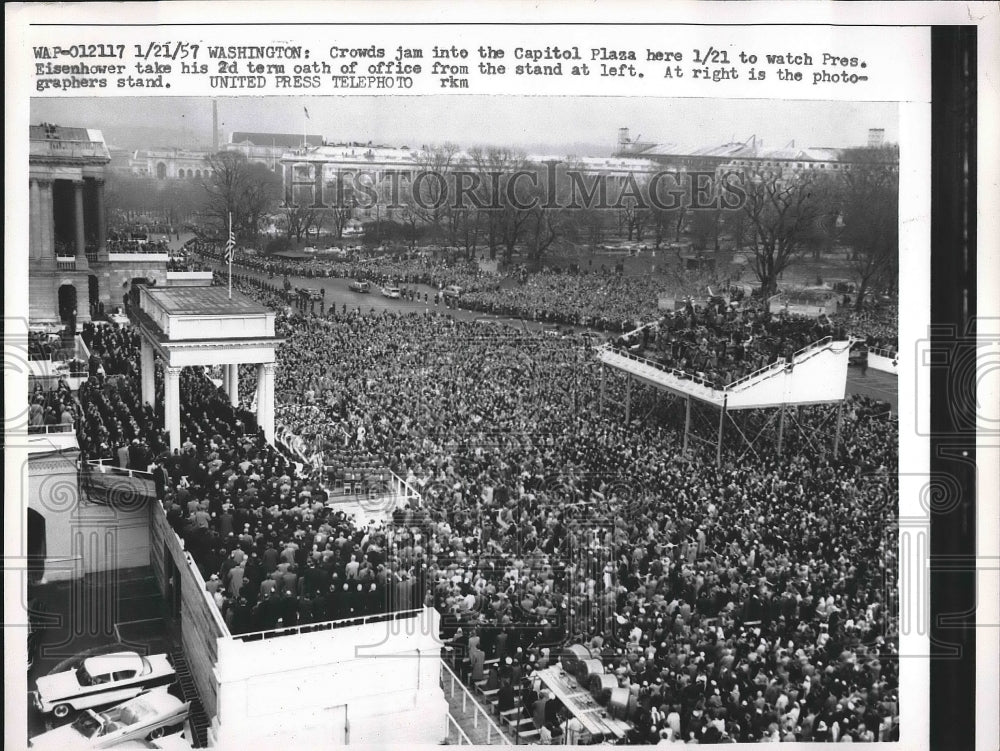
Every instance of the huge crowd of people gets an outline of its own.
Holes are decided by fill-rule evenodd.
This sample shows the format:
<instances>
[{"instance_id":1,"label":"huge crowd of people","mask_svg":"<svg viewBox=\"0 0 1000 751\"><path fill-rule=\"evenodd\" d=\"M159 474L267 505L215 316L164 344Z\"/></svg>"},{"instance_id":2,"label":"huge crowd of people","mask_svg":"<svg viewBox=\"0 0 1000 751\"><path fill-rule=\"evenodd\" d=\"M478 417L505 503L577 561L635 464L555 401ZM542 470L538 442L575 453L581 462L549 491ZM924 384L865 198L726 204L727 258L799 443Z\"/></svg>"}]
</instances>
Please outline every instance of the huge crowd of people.
<instances>
[{"instance_id":1,"label":"huge crowd of people","mask_svg":"<svg viewBox=\"0 0 1000 751\"><path fill-rule=\"evenodd\" d=\"M552 738L560 716L533 676L569 643L586 644L631 695L631 743L814 740L884 741L898 739L898 643L891 591L896 577L896 543L888 533L896 513L896 428L883 404L858 396L846 400L839 455L817 447L826 413L803 408L781 456L765 452L753 462L741 461L738 441L725 445L720 465L694 441L685 451L683 407L644 391L633 394L633 420L627 424L608 406L623 398L624 386L611 378L604 403L590 338L577 334L555 337L496 324L457 320L442 312L407 313L333 309L321 317L292 311L294 293L255 276L243 275L233 285L278 310L279 347L275 394L278 420L336 473L352 466L389 469L420 492L422 501L379 521L353 520L327 495L330 476L302 466L265 441L250 412L235 407L198 368L183 371L181 450L170 453L159 408L138 398L138 340L128 328L84 325L83 337L92 353L91 378L79 391L78 435L83 455L154 472L169 522L184 540L232 632L243 633L431 604L442 613L443 636L471 681L490 679ZM616 342L723 383L848 324L776 317L721 306L657 315L652 284L543 273L508 291L472 293L463 300L489 306L517 301L507 314L524 316L536 300L549 300L566 322L630 331L637 320L659 322ZM653 310L637 309L630 284L647 284ZM497 661L496 675L485 674L484 656Z\"/></svg>"},{"instance_id":2,"label":"huge crowd of people","mask_svg":"<svg viewBox=\"0 0 1000 751\"><path fill-rule=\"evenodd\" d=\"M489 655L521 660L524 678L539 649L573 640L594 644L623 683L635 689L642 701L636 741L655 742L670 725L671 706L685 719L677 738L816 739L850 736L856 740L891 738L894 672L892 631L880 582L892 573L893 549L881 530L896 509L889 479L895 472L893 428L881 406L860 398L849 401L845 455L836 461L811 456L748 467L731 460L720 468L680 452L680 434L664 419L628 426L596 415L597 381L582 338L553 339L439 316L354 315L286 322L288 367L278 371L279 400L319 409L307 426L332 444L370 452L422 491L433 523L415 534L436 562L427 581L437 607L449 616L449 636L479 634ZM859 484L870 475L887 481L861 491ZM507 634L498 653L495 636Z\"/></svg>"},{"instance_id":3,"label":"huge crowd of people","mask_svg":"<svg viewBox=\"0 0 1000 751\"><path fill-rule=\"evenodd\" d=\"M449 306L484 313L560 325L583 327L619 334L628 332L660 317L659 298L666 290L664 280L650 275L636 276L621 275L606 268L570 272L548 271L526 274L522 268L514 268L505 274L481 271L467 265L448 265L440 259L424 257L396 260L386 258L338 260L319 259L295 260L245 254L237 251L234 266L271 277L340 278L368 281L378 287L386 284L409 285L426 285L440 290L450 286L459 287L461 294L448 300ZM859 313L848 308L830 317L831 326L843 327L846 334L865 341L868 347L895 351L898 316L894 306L882 306ZM223 249L209 243L196 245L196 252L217 262L223 259ZM762 306L744 298L741 308Z\"/></svg>"},{"instance_id":4,"label":"huge crowd of people","mask_svg":"<svg viewBox=\"0 0 1000 751\"><path fill-rule=\"evenodd\" d=\"M898 353L898 307L894 305L883 305L878 309L859 312L855 311L845 312L837 317L842 322L846 329L864 341L866 347L872 350L880 350L888 356L895 357Z\"/></svg>"},{"instance_id":5,"label":"huge crowd of people","mask_svg":"<svg viewBox=\"0 0 1000 751\"><path fill-rule=\"evenodd\" d=\"M796 353L810 344L832 337L836 341L846 341L847 335L844 325L835 325L825 314L815 318L780 313L775 316L765 310L737 307L717 297L714 302L698 307L689 302L680 310L665 313L660 319L614 340L614 346L653 360L663 367L693 377L717 389L722 389L746 376L777 362L791 362Z\"/></svg>"},{"instance_id":6,"label":"huge crowd of people","mask_svg":"<svg viewBox=\"0 0 1000 751\"><path fill-rule=\"evenodd\" d=\"M385 257L340 259L316 258L301 260L253 254L237 249L234 254L233 266L275 277L330 278L353 279L370 282L378 286L389 284L415 285L422 284L440 289L449 286L458 286L465 290L494 289L500 284L501 277L494 273L483 272L466 266L449 264L440 259L426 257L398 260ZM225 260L224 249L216 243L201 241L192 246L195 252L218 263Z\"/></svg>"},{"instance_id":7,"label":"huge crowd of people","mask_svg":"<svg viewBox=\"0 0 1000 751\"><path fill-rule=\"evenodd\" d=\"M662 281L648 276L631 277L593 273L575 274L545 272L530 275L525 282L499 289L463 292L458 307L495 314L559 324L589 327L606 331L623 332L631 330L656 315L659 294L662 290Z\"/></svg>"},{"instance_id":8,"label":"huge crowd of people","mask_svg":"<svg viewBox=\"0 0 1000 751\"><path fill-rule=\"evenodd\" d=\"M106 240L106 246L109 253L116 254L169 254L169 242L164 239L150 239L144 235L140 237L129 233L110 233Z\"/></svg>"}]
</instances>

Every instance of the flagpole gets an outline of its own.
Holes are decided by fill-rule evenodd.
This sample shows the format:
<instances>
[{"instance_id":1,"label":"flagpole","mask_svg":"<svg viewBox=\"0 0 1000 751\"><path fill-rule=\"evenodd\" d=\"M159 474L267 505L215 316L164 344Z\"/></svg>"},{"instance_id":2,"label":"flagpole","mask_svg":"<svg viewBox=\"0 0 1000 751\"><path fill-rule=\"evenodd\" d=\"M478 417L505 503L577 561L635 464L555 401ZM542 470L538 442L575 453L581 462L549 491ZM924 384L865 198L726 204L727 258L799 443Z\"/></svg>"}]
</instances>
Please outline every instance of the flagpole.
<instances>
[{"instance_id":1,"label":"flagpole","mask_svg":"<svg viewBox=\"0 0 1000 751\"><path fill-rule=\"evenodd\" d=\"M230 244L228 255L228 299L232 300L232 261L234 252L234 248L232 246L232 222L231 211L228 215L229 232L227 244Z\"/></svg>"}]
</instances>

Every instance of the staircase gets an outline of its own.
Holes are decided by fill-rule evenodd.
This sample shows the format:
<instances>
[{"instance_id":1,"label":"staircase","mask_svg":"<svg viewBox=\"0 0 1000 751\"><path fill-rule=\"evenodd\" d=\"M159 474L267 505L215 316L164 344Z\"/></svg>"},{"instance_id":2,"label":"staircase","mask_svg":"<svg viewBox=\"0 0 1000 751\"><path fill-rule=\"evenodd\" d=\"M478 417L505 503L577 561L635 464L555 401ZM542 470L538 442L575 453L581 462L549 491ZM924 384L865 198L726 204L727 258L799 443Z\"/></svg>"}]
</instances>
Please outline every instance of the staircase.
<instances>
[{"instance_id":1,"label":"staircase","mask_svg":"<svg viewBox=\"0 0 1000 751\"><path fill-rule=\"evenodd\" d=\"M188 720L192 736L190 740L193 746L197 748L207 747L208 731L210 723L198 696L192 676L182 650L176 647L170 651L170 658L176 672L178 684L182 693L182 700L190 703L190 707Z\"/></svg>"}]
</instances>

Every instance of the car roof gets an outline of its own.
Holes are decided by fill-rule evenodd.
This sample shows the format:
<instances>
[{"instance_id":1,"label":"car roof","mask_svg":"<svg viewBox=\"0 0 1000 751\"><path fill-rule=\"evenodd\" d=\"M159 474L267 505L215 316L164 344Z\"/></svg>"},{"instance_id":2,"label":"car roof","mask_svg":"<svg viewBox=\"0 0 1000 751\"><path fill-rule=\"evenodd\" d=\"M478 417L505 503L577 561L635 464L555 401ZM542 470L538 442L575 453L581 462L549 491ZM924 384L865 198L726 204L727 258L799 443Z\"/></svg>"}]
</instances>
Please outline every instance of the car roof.
<instances>
[{"instance_id":1,"label":"car roof","mask_svg":"<svg viewBox=\"0 0 1000 751\"><path fill-rule=\"evenodd\" d=\"M83 663L86 671L92 675L96 675L127 670L143 671L143 657L133 652L120 652L86 658Z\"/></svg>"}]
</instances>

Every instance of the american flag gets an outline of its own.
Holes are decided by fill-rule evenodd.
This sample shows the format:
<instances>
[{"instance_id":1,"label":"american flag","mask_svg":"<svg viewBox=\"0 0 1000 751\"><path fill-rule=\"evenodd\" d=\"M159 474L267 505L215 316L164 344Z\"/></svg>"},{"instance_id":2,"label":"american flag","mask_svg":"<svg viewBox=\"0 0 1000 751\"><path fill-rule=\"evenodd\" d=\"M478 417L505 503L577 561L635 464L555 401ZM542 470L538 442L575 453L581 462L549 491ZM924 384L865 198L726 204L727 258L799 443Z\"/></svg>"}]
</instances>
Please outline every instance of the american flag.
<instances>
[{"instance_id":1,"label":"american flag","mask_svg":"<svg viewBox=\"0 0 1000 751\"><path fill-rule=\"evenodd\" d=\"M232 229L231 216L230 214L228 238L226 243L225 258L226 262L230 264L232 263L234 255L235 241L235 236Z\"/></svg>"}]
</instances>

